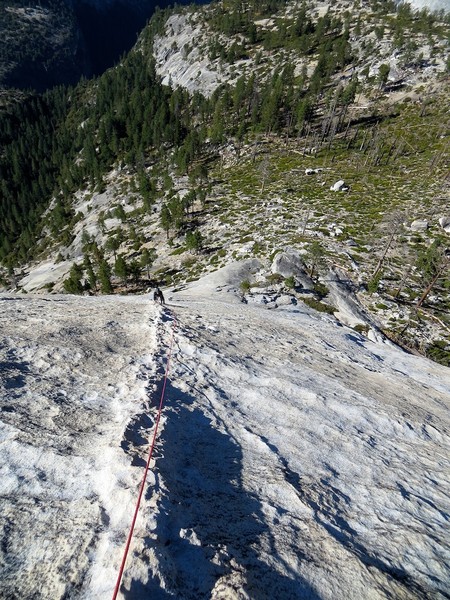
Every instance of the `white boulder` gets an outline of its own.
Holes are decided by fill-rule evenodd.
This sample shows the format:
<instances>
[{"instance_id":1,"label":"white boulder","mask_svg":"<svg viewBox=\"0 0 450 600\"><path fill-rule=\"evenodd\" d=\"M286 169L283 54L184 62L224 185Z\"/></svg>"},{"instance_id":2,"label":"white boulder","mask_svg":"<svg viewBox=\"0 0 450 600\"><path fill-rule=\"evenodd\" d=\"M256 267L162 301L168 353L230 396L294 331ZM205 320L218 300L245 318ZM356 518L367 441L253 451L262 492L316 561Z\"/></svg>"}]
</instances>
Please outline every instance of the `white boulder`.
<instances>
[{"instance_id":1,"label":"white boulder","mask_svg":"<svg viewBox=\"0 0 450 600\"><path fill-rule=\"evenodd\" d=\"M410 229L415 232L423 232L427 230L429 226L429 225L428 221L424 220L416 220L411 223Z\"/></svg>"},{"instance_id":2,"label":"white boulder","mask_svg":"<svg viewBox=\"0 0 450 600\"><path fill-rule=\"evenodd\" d=\"M439 220L439 225L448 233L450 233L450 217L440 217Z\"/></svg>"},{"instance_id":3,"label":"white boulder","mask_svg":"<svg viewBox=\"0 0 450 600\"><path fill-rule=\"evenodd\" d=\"M330 188L331 191L336 191L334 192L341 191L347 191L349 188L346 184L344 180L339 180L332 186Z\"/></svg>"}]
</instances>

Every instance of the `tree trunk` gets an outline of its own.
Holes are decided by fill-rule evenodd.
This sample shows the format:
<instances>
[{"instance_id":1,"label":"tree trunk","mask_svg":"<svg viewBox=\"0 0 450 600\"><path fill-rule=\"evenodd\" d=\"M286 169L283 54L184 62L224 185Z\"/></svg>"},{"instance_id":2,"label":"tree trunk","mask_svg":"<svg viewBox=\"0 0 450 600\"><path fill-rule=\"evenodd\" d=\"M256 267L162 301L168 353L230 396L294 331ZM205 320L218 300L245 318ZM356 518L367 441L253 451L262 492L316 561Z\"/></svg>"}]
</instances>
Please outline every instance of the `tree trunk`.
<instances>
[{"instance_id":1,"label":"tree trunk","mask_svg":"<svg viewBox=\"0 0 450 600\"><path fill-rule=\"evenodd\" d=\"M443 263L443 264L424 291L422 295L417 303L417 308L421 307L421 306L431 291L437 281L441 276L444 272L445 268L449 266L450 262L448 260Z\"/></svg>"},{"instance_id":2,"label":"tree trunk","mask_svg":"<svg viewBox=\"0 0 450 600\"><path fill-rule=\"evenodd\" d=\"M304 236L305 234L306 229L310 218L311 213L311 209L310 208L307 212L305 219L304 226L303 224L302 234L300 235Z\"/></svg>"},{"instance_id":3,"label":"tree trunk","mask_svg":"<svg viewBox=\"0 0 450 600\"><path fill-rule=\"evenodd\" d=\"M408 277L410 274L410 269L407 269L404 274L400 281L399 286L394 296L395 299L398 299L400 294L403 289Z\"/></svg>"},{"instance_id":4,"label":"tree trunk","mask_svg":"<svg viewBox=\"0 0 450 600\"><path fill-rule=\"evenodd\" d=\"M381 268L385 258L391 246L395 236L397 232L397 228L396 228L391 235L391 236L387 245L383 253L383 254L379 260L376 268L371 277L371 279L374 279L377 275Z\"/></svg>"}]
</instances>

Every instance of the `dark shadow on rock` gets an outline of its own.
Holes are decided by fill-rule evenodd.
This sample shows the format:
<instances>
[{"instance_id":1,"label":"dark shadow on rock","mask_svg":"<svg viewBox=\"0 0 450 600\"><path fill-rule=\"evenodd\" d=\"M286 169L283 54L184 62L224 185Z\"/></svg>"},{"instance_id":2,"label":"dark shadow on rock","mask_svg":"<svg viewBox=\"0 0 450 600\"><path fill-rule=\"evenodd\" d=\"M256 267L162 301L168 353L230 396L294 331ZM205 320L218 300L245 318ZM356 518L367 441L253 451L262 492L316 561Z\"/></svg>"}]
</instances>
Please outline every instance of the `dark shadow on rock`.
<instances>
[{"instance_id":1,"label":"dark shadow on rock","mask_svg":"<svg viewBox=\"0 0 450 600\"><path fill-rule=\"evenodd\" d=\"M364 336L353 334L345 334L345 336L344 337L352 342L353 342L359 346L365 348L365 342L367 342L367 338L362 337Z\"/></svg>"},{"instance_id":2,"label":"dark shadow on rock","mask_svg":"<svg viewBox=\"0 0 450 600\"><path fill-rule=\"evenodd\" d=\"M147 584L137 580L133 580L130 587L130 591L127 591L122 588L121 591L125 598L129 599L138 600L174 600L175 597L171 594L167 593L164 589L155 587L149 588ZM151 596L149 595L151 592Z\"/></svg>"},{"instance_id":3,"label":"dark shadow on rock","mask_svg":"<svg viewBox=\"0 0 450 600\"><path fill-rule=\"evenodd\" d=\"M149 440L151 437L151 432L154 422L146 413L141 413L140 415L136 415L128 424L124 434L124 438L121 443L121 448L132 457L132 466L145 467L146 463L146 460L136 454L136 449L142 447L148 446Z\"/></svg>"},{"instance_id":4,"label":"dark shadow on rock","mask_svg":"<svg viewBox=\"0 0 450 600\"><path fill-rule=\"evenodd\" d=\"M311 586L295 572L284 566L289 576L279 572L261 559L259 549L263 539L274 547L269 528L266 524L258 497L245 490L242 484L243 457L241 448L229 434L219 431L213 422L195 406L193 397L168 384L165 415L167 419L159 443L163 456L157 461L156 470L165 484L158 505L157 529L145 541L146 550L151 548L158 561L160 573L156 575L149 570L149 582L133 580L129 591L121 587L126 600L141 600L149 598L209 599L218 579L224 577L235 590L244 590L253 600L296 599L321 600L319 596ZM154 488L148 488L147 499L153 494Z\"/></svg>"},{"instance_id":5,"label":"dark shadow on rock","mask_svg":"<svg viewBox=\"0 0 450 600\"><path fill-rule=\"evenodd\" d=\"M26 375L30 374L29 362L21 362L16 360L11 356L12 352L10 351L7 356L8 360L0 362L0 385L7 390L15 389L24 387L26 384Z\"/></svg>"},{"instance_id":6,"label":"dark shadow on rock","mask_svg":"<svg viewBox=\"0 0 450 600\"><path fill-rule=\"evenodd\" d=\"M154 420L156 413L149 416L149 409L156 410L160 404L164 381L166 360L165 353L165 348L160 348L156 356L158 367L152 377L147 381L146 388L148 397L150 401L149 405L143 405L141 413L135 415L129 422L124 433L124 436L121 442L121 449L132 458L131 466L145 467L147 457L148 447L153 435ZM163 315L163 320L170 319ZM145 449L145 453L139 450Z\"/></svg>"}]
</instances>

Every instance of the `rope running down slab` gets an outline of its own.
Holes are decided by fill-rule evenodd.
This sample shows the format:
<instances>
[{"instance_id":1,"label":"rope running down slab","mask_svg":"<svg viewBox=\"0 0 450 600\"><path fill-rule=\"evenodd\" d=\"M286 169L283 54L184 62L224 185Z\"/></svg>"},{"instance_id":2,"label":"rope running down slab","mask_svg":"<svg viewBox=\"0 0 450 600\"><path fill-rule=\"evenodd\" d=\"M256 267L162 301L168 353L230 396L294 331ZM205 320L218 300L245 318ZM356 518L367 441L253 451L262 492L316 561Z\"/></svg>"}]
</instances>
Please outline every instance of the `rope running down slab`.
<instances>
[{"instance_id":1,"label":"rope running down slab","mask_svg":"<svg viewBox=\"0 0 450 600\"><path fill-rule=\"evenodd\" d=\"M171 361L176 321L175 315L172 313L173 318L172 331L163 384L157 415L152 441L150 446L147 460L142 480L136 505L133 518L127 540L122 561L113 595L112 600L116 600L124 571L127 558L133 535L142 497L145 486L148 473L154 448L163 406L165 393Z\"/></svg>"}]
</instances>

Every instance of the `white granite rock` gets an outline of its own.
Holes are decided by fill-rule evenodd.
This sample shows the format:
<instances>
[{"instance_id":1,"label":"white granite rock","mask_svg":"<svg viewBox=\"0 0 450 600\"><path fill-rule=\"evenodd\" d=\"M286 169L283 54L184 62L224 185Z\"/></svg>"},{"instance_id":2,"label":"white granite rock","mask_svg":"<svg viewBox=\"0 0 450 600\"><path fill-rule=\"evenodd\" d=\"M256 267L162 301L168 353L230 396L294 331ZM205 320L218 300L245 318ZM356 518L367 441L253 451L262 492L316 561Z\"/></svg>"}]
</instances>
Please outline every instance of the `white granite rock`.
<instances>
[{"instance_id":1,"label":"white granite rock","mask_svg":"<svg viewBox=\"0 0 450 600\"><path fill-rule=\"evenodd\" d=\"M413 231L418 232L422 232L427 230L429 226L429 225L428 221L424 220L416 220L411 223L410 229Z\"/></svg>"},{"instance_id":2,"label":"white granite rock","mask_svg":"<svg viewBox=\"0 0 450 600\"><path fill-rule=\"evenodd\" d=\"M347 191L349 188L346 184L344 180L338 180L334 185L330 187L330 190L333 191Z\"/></svg>"}]
</instances>

